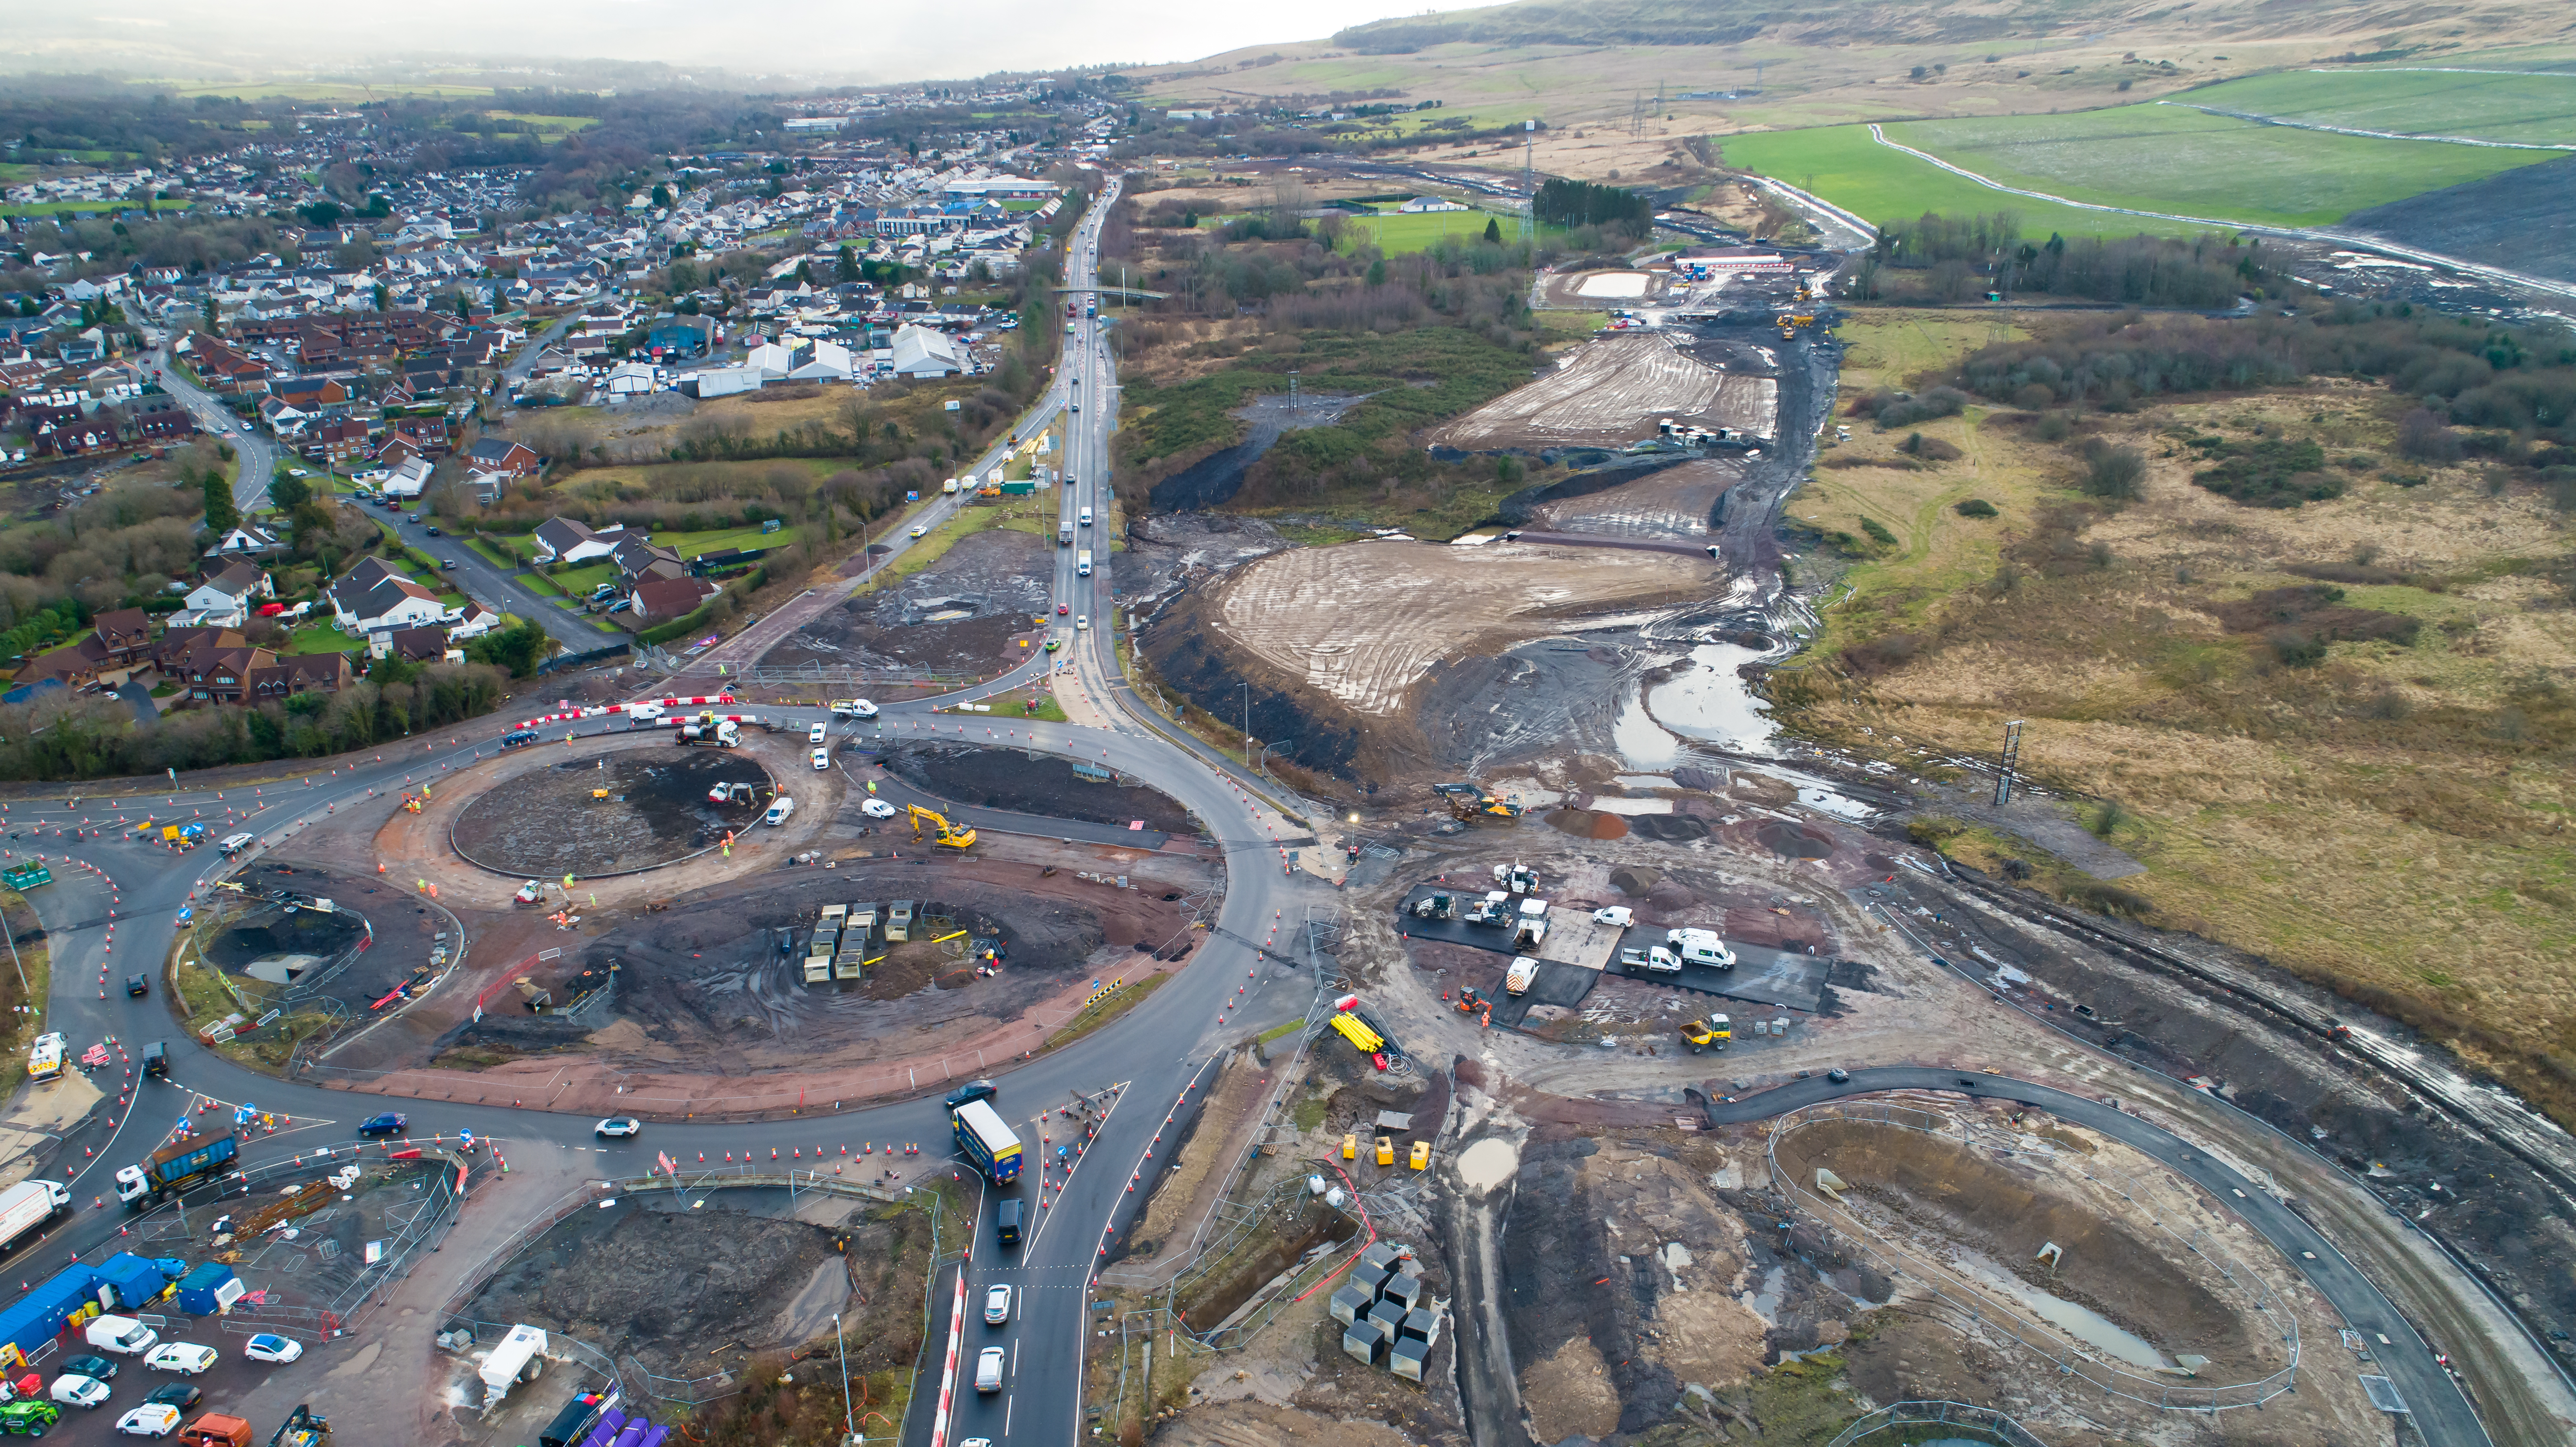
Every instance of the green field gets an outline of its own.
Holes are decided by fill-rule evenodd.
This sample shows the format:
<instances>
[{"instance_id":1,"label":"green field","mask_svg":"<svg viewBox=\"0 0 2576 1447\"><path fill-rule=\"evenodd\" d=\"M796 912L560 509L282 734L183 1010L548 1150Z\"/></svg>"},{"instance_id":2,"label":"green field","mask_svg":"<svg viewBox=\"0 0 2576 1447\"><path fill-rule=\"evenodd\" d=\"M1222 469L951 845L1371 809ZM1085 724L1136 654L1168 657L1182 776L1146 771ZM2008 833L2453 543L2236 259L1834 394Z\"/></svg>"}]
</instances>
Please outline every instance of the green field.
<instances>
[{"instance_id":1,"label":"green field","mask_svg":"<svg viewBox=\"0 0 2576 1447\"><path fill-rule=\"evenodd\" d=\"M485 118L518 122L529 126L542 135L557 136L587 129L601 124L596 117L563 116L493 110L482 113Z\"/></svg>"},{"instance_id":2,"label":"green field","mask_svg":"<svg viewBox=\"0 0 2576 1447\"><path fill-rule=\"evenodd\" d=\"M76 201L14 204L0 207L0 216L42 216L77 212L103 215L115 211L132 209L137 203L119 200L115 201ZM151 203L151 209L157 212L175 212L187 209L195 203L185 200L157 200Z\"/></svg>"},{"instance_id":3,"label":"green field","mask_svg":"<svg viewBox=\"0 0 2576 1447\"><path fill-rule=\"evenodd\" d=\"M194 84L175 87L176 93L183 97L210 95L246 100L282 99L357 104L397 97L470 98L494 95L491 87L392 83L379 86L325 82L265 82L248 84Z\"/></svg>"},{"instance_id":4,"label":"green field","mask_svg":"<svg viewBox=\"0 0 2576 1447\"><path fill-rule=\"evenodd\" d=\"M2576 145L2576 77L2386 70L2283 71L2191 90L2170 98L2176 104L2202 105L2291 121L2413 135L2445 135L2533 144Z\"/></svg>"},{"instance_id":5,"label":"green field","mask_svg":"<svg viewBox=\"0 0 2576 1447\"><path fill-rule=\"evenodd\" d=\"M2002 183L2103 204L2287 226L2328 226L2355 211L2547 160L2547 153L2350 136L2269 125L2153 103L2088 112L1919 122L1886 125L1887 136Z\"/></svg>"},{"instance_id":6,"label":"green field","mask_svg":"<svg viewBox=\"0 0 2576 1447\"><path fill-rule=\"evenodd\" d=\"M1904 220L1930 211L1957 216L2008 210L2018 215L2025 234L2130 236L2135 234L2186 235L2205 229L2194 225L2092 211L2005 194L1949 174L1917 159L1876 143L1863 125L1737 135L1724 139L1727 162L1793 184L1870 221Z\"/></svg>"}]
</instances>

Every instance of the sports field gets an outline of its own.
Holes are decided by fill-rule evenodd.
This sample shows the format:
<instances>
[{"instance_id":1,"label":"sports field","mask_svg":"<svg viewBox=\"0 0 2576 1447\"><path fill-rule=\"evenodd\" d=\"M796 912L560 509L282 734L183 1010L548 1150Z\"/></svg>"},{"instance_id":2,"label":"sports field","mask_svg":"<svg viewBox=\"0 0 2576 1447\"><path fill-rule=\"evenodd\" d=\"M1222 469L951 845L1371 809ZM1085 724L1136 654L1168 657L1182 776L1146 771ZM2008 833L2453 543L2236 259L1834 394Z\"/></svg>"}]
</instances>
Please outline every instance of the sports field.
<instances>
[{"instance_id":1,"label":"sports field","mask_svg":"<svg viewBox=\"0 0 2576 1447\"><path fill-rule=\"evenodd\" d=\"M1874 223L1909 218L1929 212L1956 215L2012 211L2026 234L2036 235L2188 235L2203 229L2194 225L2092 211L2000 193L1875 142L1864 125L1835 127L1726 136L1726 161L1807 190Z\"/></svg>"},{"instance_id":2,"label":"sports field","mask_svg":"<svg viewBox=\"0 0 2576 1447\"><path fill-rule=\"evenodd\" d=\"M2431 71L2338 69L2329 71L2289 71L2243 79L2180 93L2170 100L2302 123L2411 135L2451 136L2542 145L2576 145L2576 76Z\"/></svg>"}]
</instances>

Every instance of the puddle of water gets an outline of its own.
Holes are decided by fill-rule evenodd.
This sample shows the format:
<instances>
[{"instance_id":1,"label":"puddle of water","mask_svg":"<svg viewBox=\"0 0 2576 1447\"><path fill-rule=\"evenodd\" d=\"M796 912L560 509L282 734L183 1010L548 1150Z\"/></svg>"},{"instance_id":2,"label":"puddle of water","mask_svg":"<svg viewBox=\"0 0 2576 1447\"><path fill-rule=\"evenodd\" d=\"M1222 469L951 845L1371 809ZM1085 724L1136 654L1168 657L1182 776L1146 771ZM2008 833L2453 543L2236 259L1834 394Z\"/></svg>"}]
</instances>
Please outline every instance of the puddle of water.
<instances>
[{"instance_id":1,"label":"puddle of water","mask_svg":"<svg viewBox=\"0 0 2576 1447\"><path fill-rule=\"evenodd\" d=\"M1690 651L1694 666L1650 690L1644 702L1655 720L1674 733L1719 744L1733 750L1767 754L1775 728L1766 703L1754 697L1736 670L1765 656L1763 651L1737 644L1718 642L1701 644Z\"/></svg>"},{"instance_id":2,"label":"puddle of water","mask_svg":"<svg viewBox=\"0 0 2576 1447\"><path fill-rule=\"evenodd\" d=\"M1669 815L1674 809L1674 802L1668 799L1626 799L1596 798L1592 805L1593 811L1626 816Z\"/></svg>"},{"instance_id":3,"label":"puddle of water","mask_svg":"<svg viewBox=\"0 0 2576 1447\"><path fill-rule=\"evenodd\" d=\"M1676 787L1672 778L1664 775L1638 774L1616 775L1612 781L1620 787L1638 789L1670 789Z\"/></svg>"},{"instance_id":4,"label":"puddle of water","mask_svg":"<svg viewBox=\"0 0 2576 1447\"><path fill-rule=\"evenodd\" d=\"M1956 1263L1961 1271L2007 1294L2029 1311L2090 1345L2130 1365L2150 1370L2173 1366L2156 1347L2087 1308L2033 1288L2018 1279L2005 1276L1974 1263Z\"/></svg>"},{"instance_id":5,"label":"puddle of water","mask_svg":"<svg viewBox=\"0 0 2576 1447\"><path fill-rule=\"evenodd\" d=\"M1683 757L1679 738L1649 715L1642 695L1631 694L1612 728L1613 742L1625 763L1636 768L1669 768L1680 762Z\"/></svg>"}]
</instances>

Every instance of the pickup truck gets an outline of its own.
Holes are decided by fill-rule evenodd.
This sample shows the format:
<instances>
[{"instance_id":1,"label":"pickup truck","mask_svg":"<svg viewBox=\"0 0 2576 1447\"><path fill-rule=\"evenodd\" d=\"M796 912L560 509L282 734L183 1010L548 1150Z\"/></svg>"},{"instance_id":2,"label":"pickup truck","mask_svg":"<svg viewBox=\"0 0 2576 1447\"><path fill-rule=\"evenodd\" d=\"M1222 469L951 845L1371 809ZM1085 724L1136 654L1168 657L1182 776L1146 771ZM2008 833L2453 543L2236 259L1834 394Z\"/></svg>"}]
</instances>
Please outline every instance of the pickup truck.
<instances>
[{"instance_id":1,"label":"pickup truck","mask_svg":"<svg viewBox=\"0 0 2576 1447\"><path fill-rule=\"evenodd\" d=\"M1644 948L1626 948L1620 951L1619 962L1623 969L1631 972L1678 973L1682 966L1682 960L1665 947L1657 945Z\"/></svg>"}]
</instances>

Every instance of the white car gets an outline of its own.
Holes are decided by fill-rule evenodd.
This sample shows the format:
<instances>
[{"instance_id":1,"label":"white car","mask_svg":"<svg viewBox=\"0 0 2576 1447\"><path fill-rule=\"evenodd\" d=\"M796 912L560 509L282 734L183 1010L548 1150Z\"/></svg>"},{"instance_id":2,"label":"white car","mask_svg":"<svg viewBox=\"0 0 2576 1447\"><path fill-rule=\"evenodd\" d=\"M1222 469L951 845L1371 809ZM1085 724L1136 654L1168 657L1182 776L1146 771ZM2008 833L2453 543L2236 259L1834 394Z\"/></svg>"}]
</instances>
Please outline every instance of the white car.
<instances>
[{"instance_id":1,"label":"white car","mask_svg":"<svg viewBox=\"0 0 2576 1447\"><path fill-rule=\"evenodd\" d=\"M1087 631L1089 627L1087 614L1076 615L1075 626L1077 631Z\"/></svg>"},{"instance_id":2,"label":"white car","mask_svg":"<svg viewBox=\"0 0 2576 1447\"><path fill-rule=\"evenodd\" d=\"M1625 906L1612 906L1596 909L1591 916L1595 922L1624 929L1633 925L1633 908Z\"/></svg>"},{"instance_id":3,"label":"white car","mask_svg":"<svg viewBox=\"0 0 2576 1447\"><path fill-rule=\"evenodd\" d=\"M816 722L809 727L809 743L820 746L828 742L828 725L823 722Z\"/></svg>"},{"instance_id":4,"label":"white car","mask_svg":"<svg viewBox=\"0 0 2576 1447\"><path fill-rule=\"evenodd\" d=\"M127 1413L119 1420L116 1429L119 1434L152 1437L167 1437L177 1428L183 1416L179 1408L165 1403L152 1403L138 1407Z\"/></svg>"},{"instance_id":5,"label":"white car","mask_svg":"<svg viewBox=\"0 0 2576 1447\"><path fill-rule=\"evenodd\" d=\"M56 1378L50 1390L51 1400L58 1404L71 1405L94 1409L108 1400L111 1388L105 1383L84 1375L66 1373Z\"/></svg>"},{"instance_id":6,"label":"white car","mask_svg":"<svg viewBox=\"0 0 2576 1447\"><path fill-rule=\"evenodd\" d=\"M891 819L900 812L894 804L879 798L868 798L861 805L861 812L868 817L878 819Z\"/></svg>"},{"instance_id":7,"label":"white car","mask_svg":"<svg viewBox=\"0 0 2576 1447\"><path fill-rule=\"evenodd\" d=\"M999 1325L1007 1322L1010 1317L1012 1288L1006 1284L996 1284L988 1290L984 1310L984 1319L987 1324Z\"/></svg>"},{"instance_id":8,"label":"white car","mask_svg":"<svg viewBox=\"0 0 2576 1447\"><path fill-rule=\"evenodd\" d=\"M640 1131L640 1120L633 1118L605 1118L595 1125L595 1136L603 1138L626 1138L636 1136Z\"/></svg>"},{"instance_id":9,"label":"white car","mask_svg":"<svg viewBox=\"0 0 2576 1447\"><path fill-rule=\"evenodd\" d=\"M250 1360L281 1364L291 1363L300 1358L302 1347L299 1341L272 1334L262 1334L249 1337L244 1346L243 1355Z\"/></svg>"},{"instance_id":10,"label":"white car","mask_svg":"<svg viewBox=\"0 0 2576 1447\"><path fill-rule=\"evenodd\" d=\"M626 710L627 717L636 720L655 720L661 718L665 711L661 705L648 703L629 706Z\"/></svg>"},{"instance_id":11,"label":"white car","mask_svg":"<svg viewBox=\"0 0 2576 1447\"><path fill-rule=\"evenodd\" d=\"M146 1358L147 1367L190 1375L202 1373L214 1364L218 1355L213 1348L196 1344L173 1342L156 1347Z\"/></svg>"},{"instance_id":12,"label":"white car","mask_svg":"<svg viewBox=\"0 0 2576 1447\"><path fill-rule=\"evenodd\" d=\"M810 760L813 768L818 771L828 771L831 765L830 750L825 747L816 747L810 751Z\"/></svg>"}]
</instances>

